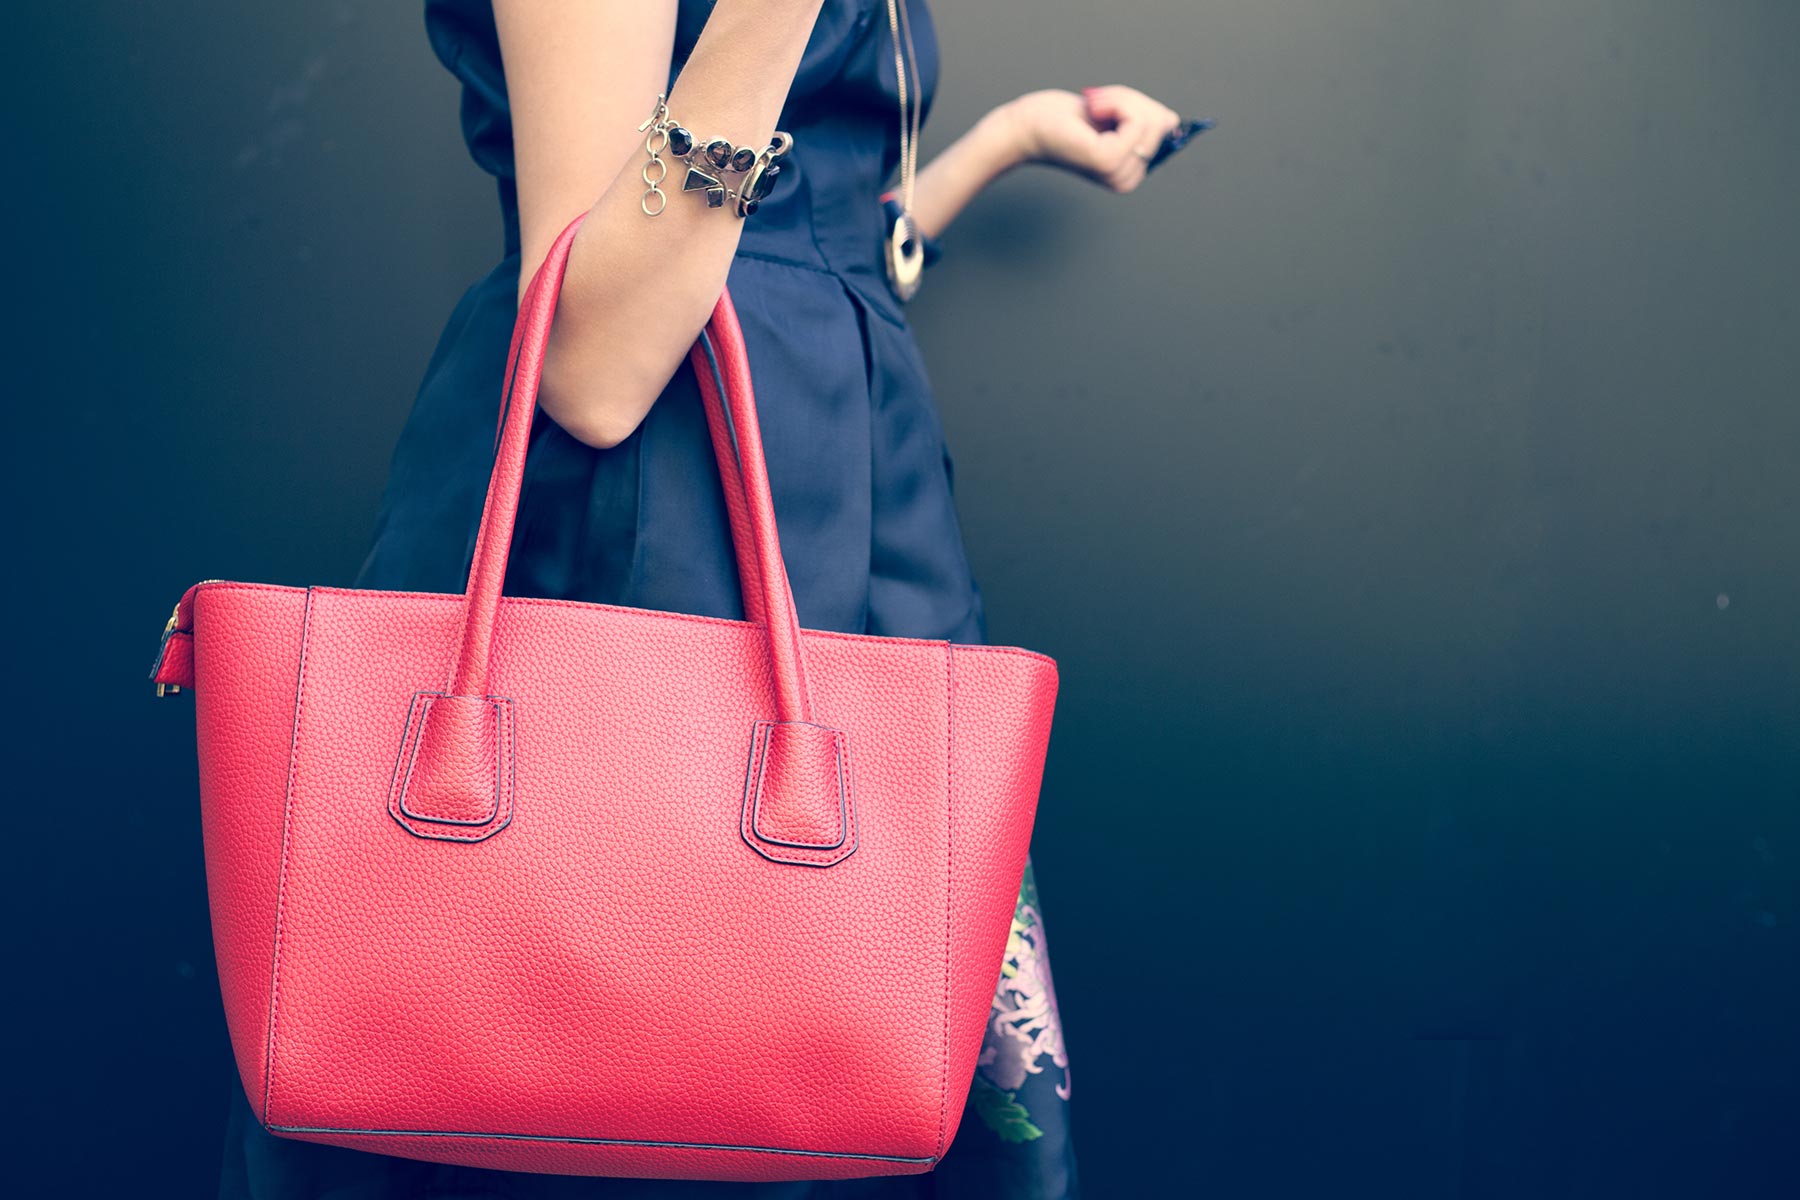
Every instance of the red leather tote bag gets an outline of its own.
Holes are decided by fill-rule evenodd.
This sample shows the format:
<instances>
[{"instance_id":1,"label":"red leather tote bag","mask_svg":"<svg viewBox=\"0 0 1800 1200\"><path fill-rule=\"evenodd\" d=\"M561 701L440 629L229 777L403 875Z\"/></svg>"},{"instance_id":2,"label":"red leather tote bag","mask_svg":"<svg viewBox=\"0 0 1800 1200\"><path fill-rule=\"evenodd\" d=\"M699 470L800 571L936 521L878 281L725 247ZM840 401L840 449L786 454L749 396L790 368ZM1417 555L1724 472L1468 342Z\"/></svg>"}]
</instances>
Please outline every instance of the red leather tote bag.
<instances>
[{"instance_id":1,"label":"red leather tote bag","mask_svg":"<svg viewBox=\"0 0 1800 1200\"><path fill-rule=\"evenodd\" d=\"M495 1168L573 1174L754 1180L851 1177L930 1170L952 1141L972 1079L1027 852L1058 677L1052 660L1023 650L800 630L782 560L741 332L726 296L693 354L726 494L748 621L501 595L544 351L576 222L556 242L521 306L495 459L466 593L460 596L205 581L186 592L166 630L152 679L195 692L205 858L220 981L235 1055L253 1110L275 1134L387 1154Z\"/></svg>"}]
</instances>

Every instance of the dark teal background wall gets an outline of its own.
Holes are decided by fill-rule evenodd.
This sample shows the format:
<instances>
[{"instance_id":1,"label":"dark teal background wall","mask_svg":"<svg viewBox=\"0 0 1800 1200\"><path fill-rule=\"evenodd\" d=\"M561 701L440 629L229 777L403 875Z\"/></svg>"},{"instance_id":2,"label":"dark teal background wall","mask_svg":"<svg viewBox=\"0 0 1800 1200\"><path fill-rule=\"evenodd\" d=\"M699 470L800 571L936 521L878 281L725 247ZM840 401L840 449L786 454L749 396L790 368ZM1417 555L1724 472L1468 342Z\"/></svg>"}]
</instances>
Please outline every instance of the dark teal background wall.
<instances>
[{"instance_id":1,"label":"dark teal background wall","mask_svg":"<svg viewBox=\"0 0 1800 1200\"><path fill-rule=\"evenodd\" d=\"M947 70L927 149L991 104L1030 87L1125 80L1222 124L1125 200L1038 172L1008 178L955 229L914 310L957 457L959 497L997 638L1055 652L1065 679L1037 843L1093 1196L1768 1197L1800 1191L1800 396L1799 9L1784 0L1433 3L1421 0L938 3ZM463 156L451 87L411 5L84 2L10 12L5 110L10 537L24 557L11 582L9 945L15 1181L26 1195L207 1195L231 1076L211 964L195 810L190 706L152 702L140 679L169 604L197 577L342 583L360 562L389 448L454 299L500 252L492 188Z\"/></svg>"}]
</instances>

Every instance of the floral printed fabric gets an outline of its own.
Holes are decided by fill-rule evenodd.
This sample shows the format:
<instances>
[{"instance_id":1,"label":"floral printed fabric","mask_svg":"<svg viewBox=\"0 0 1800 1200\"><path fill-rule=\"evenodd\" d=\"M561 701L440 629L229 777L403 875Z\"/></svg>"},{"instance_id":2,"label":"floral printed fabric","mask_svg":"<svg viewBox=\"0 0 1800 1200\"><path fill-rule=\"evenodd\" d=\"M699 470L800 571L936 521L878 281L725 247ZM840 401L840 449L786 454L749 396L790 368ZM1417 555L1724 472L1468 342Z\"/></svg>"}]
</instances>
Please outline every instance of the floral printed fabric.
<instances>
[{"instance_id":1,"label":"floral printed fabric","mask_svg":"<svg viewBox=\"0 0 1800 1200\"><path fill-rule=\"evenodd\" d=\"M1024 875L993 1005L993 1014L978 1063L979 1077L997 1089L1016 1092L1030 1075L1042 1074L1049 1066L1060 1072L1055 1095L1066 1101L1070 1093L1068 1065L1039 908L1034 873L1029 863Z\"/></svg>"},{"instance_id":2,"label":"floral printed fabric","mask_svg":"<svg viewBox=\"0 0 1800 1200\"><path fill-rule=\"evenodd\" d=\"M1029 861L1024 875L967 1110L958 1137L935 1175L939 1197L997 1200L1070 1200L1079 1194L1069 1124L1070 1075L1069 1059L1057 1006L1034 871Z\"/></svg>"}]
</instances>

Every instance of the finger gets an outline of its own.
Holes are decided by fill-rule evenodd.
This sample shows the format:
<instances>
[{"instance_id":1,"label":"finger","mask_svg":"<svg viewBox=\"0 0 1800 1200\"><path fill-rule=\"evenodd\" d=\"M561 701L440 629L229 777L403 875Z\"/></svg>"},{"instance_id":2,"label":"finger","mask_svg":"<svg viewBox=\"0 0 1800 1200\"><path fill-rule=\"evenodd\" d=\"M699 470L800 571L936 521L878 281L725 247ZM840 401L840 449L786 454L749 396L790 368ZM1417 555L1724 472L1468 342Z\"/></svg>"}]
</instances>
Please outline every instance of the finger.
<instances>
[{"instance_id":1,"label":"finger","mask_svg":"<svg viewBox=\"0 0 1800 1200\"><path fill-rule=\"evenodd\" d=\"M1156 100L1134 89L1118 85L1084 89L1083 95L1090 121L1107 126L1099 137L1104 148L1098 174L1100 181L1113 190L1121 193L1135 190L1147 176L1149 163L1156 156L1166 136L1181 124L1179 115Z\"/></svg>"},{"instance_id":2,"label":"finger","mask_svg":"<svg viewBox=\"0 0 1800 1200\"><path fill-rule=\"evenodd\" d=\"M1122 165L1105 180L1106 184L1114 193L1127 194L1136 190L1147 177L1147 162L1133 155L1131 160Z\"/></svg>"},{"instance_id":3,"label":"finger","mask_svg":"<svg viewBox=\"0 0 1800 1200\"><path fill-rule=\"evenodd\" d=\"M1108 129L1116 127L1124 112L1126 88L1107 86L1084 88L1082 92L1086 106L1088 118L1097 128Z\"/></svg>"},{"instance_id":4,"label":"finger","mask_svg":"<svg viewBox=\"0 0 1800 1200\"><path fill-rule=\"evenodd\" d=\"M1152 99L1133 89L1117 86L1100 90L1105 93L1106 105L1116 128L1121 129L1146 127L1154 124L1163 107Z\"/></svg>"},{"instance_id":5,"label":"finger","mask_svg":"<svg viewBox=\"0 0 1800 1200\"><path fill-rule=\"evenodd\" d=\"M1136 143L1122 129L1096 134L1094 140L1095 161L1094 165L1096 172L1109 178L1122 170L1138 157Z\"/></svg>"},{"instance_id":6,"label":"finger","mask_svg":"<svg viewBox=\"0 0 1800 1200\"><path fill-rule=\"evenodd\" d=\"M1122 193L1134 190L1147 176L1150 163L1160 145L1160 137L1156 137L1146 146L1137 141L1133 142L1133 152L1116 177L1114 185L1115 189Z\"/></svg>"},{"instance_id":7,"label":"finger","mask_svg":"<svg viewBox=\"0 0 1800 1200\"><path fill-rule=\"evenodd\" d=\"M1095 176L1104 174L1112 160L1109 139L1112 135L1094 129L1084 121L1072 120L1060 131L1055 159L1069 168Z\"/></svg>"},{"instance_id":8,"label":"finger","mask_svg":"<svg viewBox=\"0 0 1800 1200\"><path fill-rule=\"evenodd\" d=\"M1141 160L1146 160L1154 155L1168 130L1155 117L1154 113L1142 105L1131 104L1123 107L1114 131L1131 146L1135 155Z\"/></svg>"},{"instance_id":9,"label":"finger","mask_svg":"<svg viewBox=\"0 0 1800 1200\"><path fill-rule=\"evenodd\" d=\"M1095 173L1099 180L1112 190L1119 192L1130 191L1140 183L1147 171L1147 159L1124 128L1097 136L1097 160Z\"/></svg>"},{"instance_id":10,"label":"finger","mask_svg":"<svg viewBox=\"0 0 1800 1200\"><path fill-rule=\"evenodd\" d=\"M1152 102L1154 114L1149 120L1155 136L1154 145L1146 148L1142 155L1146 164L1146 172L1153 168L1170 153L1180 149L1191 138L1193 131L1188 128L1188 123L1177 113L1163 105Z\"/></svg>"}]
</instances>

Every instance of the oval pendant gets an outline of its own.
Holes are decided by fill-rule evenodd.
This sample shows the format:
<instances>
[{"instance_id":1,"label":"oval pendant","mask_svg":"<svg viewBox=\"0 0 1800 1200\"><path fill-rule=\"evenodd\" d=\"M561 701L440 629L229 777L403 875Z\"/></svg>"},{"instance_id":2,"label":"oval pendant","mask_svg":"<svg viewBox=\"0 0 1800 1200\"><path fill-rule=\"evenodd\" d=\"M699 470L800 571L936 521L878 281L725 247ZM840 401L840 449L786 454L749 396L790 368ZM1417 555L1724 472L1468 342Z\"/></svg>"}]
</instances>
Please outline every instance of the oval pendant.
<instances>
[{"instance_id":1,"label":"oval pendant","mask_svg":"<svg viewBox=\"0 0 1800 1200\"><path fill-rule=\"evenodd\" d=\"M901 302L907 302L916 294L922 278L924 254L923 243L911 214L903 210L891 220L886 247L886 268L892 290Z\"/></svg>"}]
</instances>

